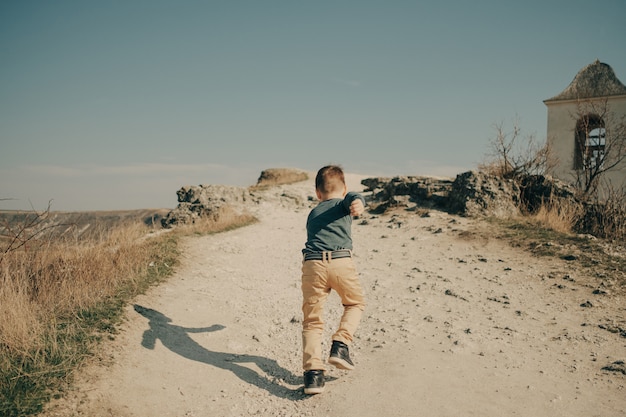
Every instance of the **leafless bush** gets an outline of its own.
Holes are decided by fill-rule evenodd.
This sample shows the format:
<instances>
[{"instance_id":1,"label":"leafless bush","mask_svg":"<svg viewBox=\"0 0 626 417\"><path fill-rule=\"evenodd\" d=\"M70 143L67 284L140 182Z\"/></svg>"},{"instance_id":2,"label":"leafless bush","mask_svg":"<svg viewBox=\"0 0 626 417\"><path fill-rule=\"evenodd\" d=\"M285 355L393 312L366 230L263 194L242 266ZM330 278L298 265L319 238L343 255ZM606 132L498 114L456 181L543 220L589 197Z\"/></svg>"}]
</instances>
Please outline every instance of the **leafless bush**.
<instances>
[{"instance_id":1,"label":"leafless bush","mask_svg":"<svg viewBox=\"0 0 626 417\"><path fill-rule=\"evenodd\" d=\"M604 198L601 200L597 198L594 202L586 204L585 214L580 219L577 225L577 229L581 232L588 233L598 237L609 239L622 242L626 241L626 188L616 189L608 184L603 187L602 192Z\"/></svg>"},{"instance_id":2,"label":"leafless bush","mask_svg":"<svg viewBox=\"0 0 626 417\"><path fill-rule=\"evenodd\" d=\"M529 175L542 175L549 171L555 164L555 159L548 144L539 144L534 134L523 137L519 124L516 120L511 131L506 133L503 123L495 124L494 127L496 134L489 144L490 151L485 162L479 166L479 170L508 179L517 178Z\"/></svg>"},{"instance_id":3,"label":"leafless bush","mask_svg":"<svg viewBox=\"0 0 626 417\"><path fill-rule=\"evenodd\" d=\"M16 222L9 221L8 219L4 219L0 225L0 266L4 259L8 253L19 250L43 235L49 230L61 226L57 224L49 224L50 212L50 202L45 210L40 212L33 209L32 211L24 213L20 220Z\"/></svg>"}]
</instances>

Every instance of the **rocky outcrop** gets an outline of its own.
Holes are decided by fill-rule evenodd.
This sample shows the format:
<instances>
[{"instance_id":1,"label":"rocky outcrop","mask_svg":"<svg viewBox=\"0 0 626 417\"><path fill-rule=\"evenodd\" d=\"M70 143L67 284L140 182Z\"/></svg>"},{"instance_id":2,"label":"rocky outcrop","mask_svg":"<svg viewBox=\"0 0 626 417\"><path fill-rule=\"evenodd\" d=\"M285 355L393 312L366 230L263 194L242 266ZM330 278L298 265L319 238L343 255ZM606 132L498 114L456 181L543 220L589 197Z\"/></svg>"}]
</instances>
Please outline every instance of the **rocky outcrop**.
<instances>
[{"instance_id":1,"label":"rocky outcrop","mask_svg":"<svg viewBox=\"0 0 626 417\"><path fill-rule=\"evenodd\" d=\"M409 209L415 207L437 208L470 217L477 216L488 216L505 217L515 215L519 212L518 205L520 197L520 188L512 181L504 180L500 178L473 171L458 175L455 180L430 177L419 177L411 176L387 178L367 178L361 182L372 193L369 205L374 212L381 212L394 207L404 207Z\"/></svg>"},{"instance_id":2,"label":"rocky outcrop","mask_svg":"<svg viewBox=\"0 0 626 417\"><path fill-rule=\"evenodd\" d=\"M468 217L485 216L504 218L515 216L519 214L520 192L520 186L513 180L503 179L499 177L474 171L468 171L457 176L452 185L448 199L448 207L451 212L457 213Z\"/></svg>"},{"instance_id":3,"label":"rocky outcrop","mask_svg":"<svg viewBox=\"0 0 626 417\"><path fill-rule=\"evenodd\" d=\"M433 177L415 176L400 176L391 178L368 178L361 181L362 185L366 186L366 192L372 191L371 199L368 203L371 211L376 212L383 212L389 208L396 207L404 207L408 208L412 206L438 207L442 208L446 206L448 197L452 183L452 179L441 179Z\"/></svg>"},{"instance_id":4,"label":"rocky outcrop","mask_svg":"<svg viewBox=\"0 0 626 417\"><path fill-rule=\"evenodd\" d=\"M308 179L308 174L305 172L293 169L285 168L273 168L262 171L254 188L261 188L304 181Z\"/></svg>"},{"instance_id":5,"label":"rocky outcrop","mask_svg":"<svg viewBox=\"0 0 626 417\"><path fill-rule=\"evenodd\" d=\"M575 204L574 189L563 182L544 176L530 176L518 181L506 179L476 171L469 171L458 175L455 179L419 176L375 177L361 180L369 211L373 213L382 213L391 208L403 208L410 211L418 208L434 208L469 217L491 217L506 218L519 215L520 211L532 213L545 203L563 199ZM305 192L296 192L283 185L305 180L309 177L305 172L287 169L269 169L262 172L256 185L249 188L218 185L183 186L177 193L179 205L160 221L166 229L177 225L192 224L202 218L218 215L223 208L238 214L248 214L264 203L278 204L296 209L309 208L315 203L313 198Z\"/></svg>"},{"instance_id":6,"label":"rocky outcrop","mask_svg":"<svg viewBox=\"0 0 626 417\"><path fill-rule=\"evenodd\" d=\"M545 203L561 202L570 205L578 204L575 197L575 191L573 187L559 180L546 176L528 176L518 180L507 179L477 171L469 171L458 175L454 180L429 177L398 177L388 178L380 177L363 179L362 183L371 194L368 205L373 212L383 212L390 208L401 207L408 209L417 207L436 208L469 217L476 217L480 216L506 218L519 215L521 211L532 214Z\"/></svg>"},{"instance_id":7,"label":"rocky outcrop","mask_svg":"<svg viewBox=\"0 0 626 417\"><path fill-rule=\"evenodd\" d=\"M177 191L178 200L179 204L175 209L168 213L166 217L162 219L162 227L169 228L179 225L192 224L202 218L218 214L220 210L227 208L239 214L247 213L247 205L254 201L248 189L243 187L239 187L218 185L200 185L196 186L187 186L183 187Z\"/></svg>"},{"instance_id":8,"label":"rocky outcrop","mask_svg":"<svg viewBox=\"0 0 626 417\"><path fill-rule=\"evenodd\" d=\"M171 228L178 225L192 224L203 218L219 215L220 211L225 210L235 214L248 214L264 200L270 200L278 204L294 204L298 206L304 206L307 201L306 196L296 195L280 189L282 185L308 180L307 172L286 168L273 168L262 171L256 185L251 187L239 187L220 185L209 185L185 186L177 191L178 206L170 212L161 221L162 227Z\"/></svg>"}]
</instances>

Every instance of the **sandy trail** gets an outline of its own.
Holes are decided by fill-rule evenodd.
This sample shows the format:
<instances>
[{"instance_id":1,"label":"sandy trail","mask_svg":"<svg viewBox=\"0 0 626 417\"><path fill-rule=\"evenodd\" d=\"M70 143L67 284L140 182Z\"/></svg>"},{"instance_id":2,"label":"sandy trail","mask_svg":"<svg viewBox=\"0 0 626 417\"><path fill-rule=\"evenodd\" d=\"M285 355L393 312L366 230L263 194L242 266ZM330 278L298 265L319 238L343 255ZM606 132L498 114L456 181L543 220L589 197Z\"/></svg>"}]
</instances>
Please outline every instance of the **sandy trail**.
<instances>
[{"instance_id":1,"label":"sandy trail","mask_svg":"<svg viewBox=\"0 0 626 417\"><path fill-rule=\"evenodd\" d=\"M595 290L598 283L576 271L566 261L537 258L494 239L476 239L471 232L480 222L432 210L426 218L404 211L378 216L367 214L353 224L356 262L367 296L367 309L351 350L357 369L349 372L329 368L326 392L316 396L303 395L300 346L300 252L306 236L304 226L311 203L306 197L314 195L312 181L275 188L254 211L261 221L255 225L221 234L185 240L183 262L171 280L137 299L117 339L103 346L102 365L95 364L80 372L76 389L65 399L52 403L46 416L364 416L626 416L626 377L618 361L626 360L626 337L606 330L626 323L624 296ZM328 302L325 352L341 311L338 298L333 293ZM350 189L360 191L359 177L349 176ZM580 306L589 300L591 307Z\"/></svg>"}]
</instances>

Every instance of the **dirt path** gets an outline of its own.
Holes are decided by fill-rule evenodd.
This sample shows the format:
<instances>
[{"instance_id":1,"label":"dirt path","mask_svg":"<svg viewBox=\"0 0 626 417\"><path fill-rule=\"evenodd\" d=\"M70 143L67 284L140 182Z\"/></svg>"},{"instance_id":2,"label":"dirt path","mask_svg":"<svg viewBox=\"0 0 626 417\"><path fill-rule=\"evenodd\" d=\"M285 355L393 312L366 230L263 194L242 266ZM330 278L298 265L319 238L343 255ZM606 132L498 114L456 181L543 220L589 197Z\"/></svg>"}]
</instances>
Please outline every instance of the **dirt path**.
<instances>
[{"instance_id":1,"label":"dirt path","mask_svg":"<svg viewBox=\"0 0 626 417\"><path fill-rule=\"evenodd\" d=\"M329 369L326 393L311 397L303 395L300 346L300 251L305 240L304 224L311 203L305 198L313 193L311 181L277 189L255 210L261 221L249 227L217 235L186 240L183 264L169 282L137 299L119 336L104 349L102 366L91 366L79 375L79 388L66 399L52 404L46 416L318 416L626 416L626 368L619 361L626 360L625 297L596 290L598 283L574 270L564 260L534 258L495 239L474 239L468 231L476 226L475 221L434 211L427 218L408 212L379 216L365 215L354 223L355 256L369 304L351 351L357 368L350 372ZM327 341L340 314L338 298L333 294L327 305ZM350 189L360 190L359 178L350 176Z\"/></svg>"}]
</instances>

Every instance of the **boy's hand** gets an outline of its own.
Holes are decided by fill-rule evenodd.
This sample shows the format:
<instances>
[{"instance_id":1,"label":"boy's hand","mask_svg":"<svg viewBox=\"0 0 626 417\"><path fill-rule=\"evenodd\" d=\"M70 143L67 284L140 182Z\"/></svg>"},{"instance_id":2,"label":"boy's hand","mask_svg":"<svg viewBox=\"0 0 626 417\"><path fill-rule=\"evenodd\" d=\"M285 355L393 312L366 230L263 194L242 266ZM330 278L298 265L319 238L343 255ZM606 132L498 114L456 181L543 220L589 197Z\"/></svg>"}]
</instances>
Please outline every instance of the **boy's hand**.
<instances>
[{"instance_id":1,"label":"boy's hand","mask_svg":"<svg viewBox=\"0 0 626 417\"><path fill-rule=\"evenodd\" d=\"M364 211L364 206L362 201L358 198L355 198L350 205L350 215L353 216L357 216L361 215Z\"/></svg>"}]
</instances>

